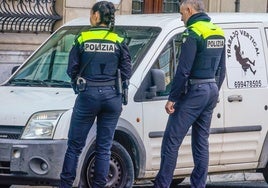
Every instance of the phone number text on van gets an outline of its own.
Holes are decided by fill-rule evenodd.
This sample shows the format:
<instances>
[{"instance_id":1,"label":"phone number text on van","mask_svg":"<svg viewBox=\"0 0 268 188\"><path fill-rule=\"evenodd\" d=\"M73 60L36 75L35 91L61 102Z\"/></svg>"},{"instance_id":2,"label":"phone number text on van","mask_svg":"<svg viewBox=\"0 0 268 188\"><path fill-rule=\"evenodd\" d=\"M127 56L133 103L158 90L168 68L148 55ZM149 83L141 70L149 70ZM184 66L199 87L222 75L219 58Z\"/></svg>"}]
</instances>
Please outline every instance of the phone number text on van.
<instances>
[{"instance_id":1,"label":"phone number text on van","mask_svg":"<svg viewBox=\"0 0 268 188\"><path fill-rule=\"evenodd\" d=\"M251 80L249 81L235 81L234 83L234 87L237 88L255 88L262 87L262 83L261 80Z\"/></svg>"}]
</instances>

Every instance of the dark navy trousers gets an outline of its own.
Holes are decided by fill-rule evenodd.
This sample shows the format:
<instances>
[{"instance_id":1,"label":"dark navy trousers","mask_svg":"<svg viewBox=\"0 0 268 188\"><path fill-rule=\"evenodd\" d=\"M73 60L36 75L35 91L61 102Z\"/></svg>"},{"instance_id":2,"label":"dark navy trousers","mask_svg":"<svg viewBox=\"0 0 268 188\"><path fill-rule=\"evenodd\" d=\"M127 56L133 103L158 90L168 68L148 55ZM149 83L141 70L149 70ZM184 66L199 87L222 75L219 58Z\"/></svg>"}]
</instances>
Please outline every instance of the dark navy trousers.
<instances>
[{"instance_id":1,"label":"dark navy trousers","mask_svg":"<svg viewBox=\"0 0 268 188\"><path fill-rule=\"evenodd\" d=\"M216 83L205 83L201 84L196 84L190 86L187 94L182 96L179 101L175 105L175 112L169 116L166 128L162 142L161 155L161 162L160 169L156 178L154 186L156 188L168 188L171 184L178 156L178 151L190 127L192 127L192 133L191 137L194 166L190 179L191 183L191 188L205 188L208 170L209 154L209 145L208 141L213 110L216 106L219 94Z\"/></svg>"},{"instance_id":2,"label":"dark navy trousers","mask_svg":"<svg viewBox=\"0 0 268 188\"><path fill-rule=\"evenodd\" d=\"M87 87L86 91L82 92L77 96L73 110L68 137L68 147L65 156L61 177L60 188L71 188L76 175L76 171L79 157L85 144L89 130L90 130L96 118L97 118L96 124L97 124L96 146L95 150L96 156L95 160L94 173L93 188L100 188L105 186L109 170L110 152L116 126L122 110L122 100L121 95L118 95L114 86L107 86L103 87Z\"/></svg>"}]
</instances>

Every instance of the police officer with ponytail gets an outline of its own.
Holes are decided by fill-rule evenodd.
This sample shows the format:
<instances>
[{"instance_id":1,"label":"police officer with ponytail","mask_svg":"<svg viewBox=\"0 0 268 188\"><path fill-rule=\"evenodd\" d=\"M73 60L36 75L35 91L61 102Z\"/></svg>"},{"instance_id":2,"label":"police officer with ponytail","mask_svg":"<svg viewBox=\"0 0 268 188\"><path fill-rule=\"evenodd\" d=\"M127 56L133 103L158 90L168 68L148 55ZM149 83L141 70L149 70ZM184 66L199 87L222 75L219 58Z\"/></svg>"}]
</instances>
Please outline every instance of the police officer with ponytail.
<instances>
[{"instance_id":1,"label":"police officer with ponytail","mask_svg":"<svg viewBox=\"0 0 268 188\"><path fill-rule=\"evenodd\" d=\"M213 110L217 103L220 88L225 77L225 40L223 30L211 22L209 17L204 11L204 5L202 0L182 0L180 7L181 19L187 28L183 35L183 37L179 59L179 63L172 85L168 100L165 107L166 111L169 115L169 117L162 142L161 155L161 162L160 169L154 183L154 188L167 188L172 187L173 172L176 166L178 155L178 151L185 136L191 127L192 147L194 166L190 179L191 183L191 188L205 188L208 170L209 156L209 145L208 140L210 131L210 127Z\"/></svg>"},{"instance_id":2,"label":"police officer with ponytail","mask_svg":"<svg viewBox=\"0 0 268 188\"><path fill-rule=\"evenodd\" d=\"M115 6L110 2L104 1L100 1L93 5L90 16L90 21L92 28L88 31L82 32L75 41L70 53L67 74L76 82L78 95L77 96L73 110L68 137L68 146L65 157L61 175L60 188L71 188L76 175L76 171L79 157L86 141L88 134L96 118L96 133L95 162L94 169L93 188L98 188L105 187L109 170L110 152L116 126L122 110L122 95L120 91L122 91L120 80L122 80L124 89L128 87L128 81L131 75L131 60L129 52L124 40L113 31L115 19Z\"/></svg>"}]
</instances>

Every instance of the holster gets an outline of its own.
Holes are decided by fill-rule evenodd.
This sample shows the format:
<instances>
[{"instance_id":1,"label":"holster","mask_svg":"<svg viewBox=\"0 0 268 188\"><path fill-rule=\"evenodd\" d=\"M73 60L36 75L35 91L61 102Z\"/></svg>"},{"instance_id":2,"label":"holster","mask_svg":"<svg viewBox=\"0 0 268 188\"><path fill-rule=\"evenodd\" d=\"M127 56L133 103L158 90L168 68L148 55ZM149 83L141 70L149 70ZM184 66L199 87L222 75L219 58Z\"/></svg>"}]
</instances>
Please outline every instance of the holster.
<instances>
[{"instance_id":1,"label":"holster","mask_svg":"<svg viewBox=\"0 0 268 188\"><path fill-rule=\"evenodd\" d=\"M123 105L127 105L128 101L128 80L127 80L123 82L122 81L121 76L121 72L119 68L117 71L116 87L118 94L121 94L122 96L122 103Z\"/></svg>"},{"instance_id":2,"label":"holster","mask_svg":"<svg viewBox=\"0 0 268 188\"><path fill-rule=\"evenodd\" d=\"M117 69L117 72L116 85L117 92L118 94L122 94L123 90L122 92L122 84L121 73L120 69Z\"/></svg>"},{"instance_id":3,"label":"holster","mask_svg":"<svg viewBox=\"0 0 268 188\"><path fill-rule=\"evenodd\" d=\"M127 105L128 103L128 90L129 80L125 80L122 84L122 101L123 105Z\"/></svg>"},{"instance_id":4,"label":"holster","mask_svg":"<svg viewBox=\"0 0 268 188\"><path fill-rule=\"evenodd\" d=\"M127 105L128 103L128 89L123 89L122 96L122 103L123 105Z\"/></svg>"}]
</instances>

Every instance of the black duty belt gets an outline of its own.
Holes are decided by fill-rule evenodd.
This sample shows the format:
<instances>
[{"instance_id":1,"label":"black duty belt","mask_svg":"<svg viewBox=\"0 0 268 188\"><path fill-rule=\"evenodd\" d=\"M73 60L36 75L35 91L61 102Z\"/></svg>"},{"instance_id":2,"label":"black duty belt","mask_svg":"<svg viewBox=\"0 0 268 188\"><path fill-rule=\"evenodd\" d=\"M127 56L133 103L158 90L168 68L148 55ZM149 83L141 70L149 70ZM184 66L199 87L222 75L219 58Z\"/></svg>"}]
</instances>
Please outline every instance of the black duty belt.
<instances>
[{"instance_id":1,"label":"black duty belt","mask_svg":"<svg viewBox=\"0 0 268 188\"><path fill-rule=\"evenodd\" d=\"M189 84L192 85L196 84L211 83L215 83L216 82L215 78L211 78L213 79L189 79Z\"/></svg>"},{"instance_id":2,"label":"black duty belt","mask_svg":"<svg viewBox=\"0 0 268 188\"><path fill-rule=\"evenodd\" d=\"M115 80L101 82L93 81L88 81L87 79L86 84L87 82L87 86L91 86L95 87L102 86L115 86L116 83Z\"/></svg>"}]
</instances>

